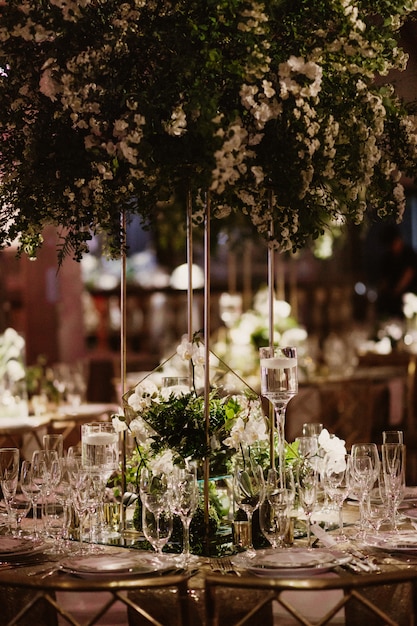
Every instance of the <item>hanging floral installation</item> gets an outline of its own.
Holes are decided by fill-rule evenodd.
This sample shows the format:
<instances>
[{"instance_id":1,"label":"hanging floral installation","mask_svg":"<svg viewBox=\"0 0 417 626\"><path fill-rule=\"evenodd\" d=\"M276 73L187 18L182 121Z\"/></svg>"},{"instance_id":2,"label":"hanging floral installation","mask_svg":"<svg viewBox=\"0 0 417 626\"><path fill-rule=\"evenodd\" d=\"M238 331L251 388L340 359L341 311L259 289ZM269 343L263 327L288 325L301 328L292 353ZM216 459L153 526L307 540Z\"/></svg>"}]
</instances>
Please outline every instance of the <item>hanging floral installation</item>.
<instances>
[{"instance_id":1,"label":"hanging floral installation","mask_svg":"<svg viewBox=\"0 0 417 626\"><path fill-rule=\"evenodd\" d=\"M61 228L60 259L69 254L80 260L93 234L106 234L109 255L118 256L124 239L119 219L121 210L140 215L151 228L160 216L176 225L185 223L184 195L191 190L196 223L201 219L205 191L211 191L213 215L227 222L245 217L263 237L282 250L297 249L319 236L333 219L361 223L366 212L400 219L405 204L401 175L414 176L417 157L416 123L387 80L390 69L404 70L408 59L399 45L401 25L417 10L416 0L267 0L164 0L12 0L0 2L0 186L0 246L7 246L18 237L19 250L35 257L47 223Z\"/></svg>"}]
</instances>

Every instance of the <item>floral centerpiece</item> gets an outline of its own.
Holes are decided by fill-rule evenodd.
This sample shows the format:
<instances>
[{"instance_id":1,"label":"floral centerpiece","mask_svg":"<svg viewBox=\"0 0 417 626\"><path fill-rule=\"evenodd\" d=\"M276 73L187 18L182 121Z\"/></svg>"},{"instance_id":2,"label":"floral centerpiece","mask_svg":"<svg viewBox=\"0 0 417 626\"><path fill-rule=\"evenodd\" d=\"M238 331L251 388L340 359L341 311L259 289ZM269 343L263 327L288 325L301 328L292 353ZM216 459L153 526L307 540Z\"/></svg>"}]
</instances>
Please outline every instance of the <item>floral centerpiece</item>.
<instances>
[{"instance_id":1,"label":"floral centerpiece","mask_svg":"<svg viewBox=\"0 0 417 626\"><path fill-rule=\"evenodd\" d=\"M229 501L223 502L215 488L215 482L221 481L226 484L236 456L246 453L248 447L259 462L267 464L269 457L268 423L265 417L259 397L247 387L244 392L230 393L226 387L220 385L212 386L209 398L209 443L207 444L204 403L204 395L198 384L204 359L204 346L198 334L190 342L186 336L176 351L191 369L190 384L160 387L149 377L141 381L124 395L124 412L113 417L113 425L117 431L127 430L134 439L134 449L127 460L126 475L128 491L137 494L140 469L145 465L155 472L171 473L174 465L184 466L195 465L201 481L203 477L202 464L205 458L210 459L210 474L214 479L210 487L211 531L215 535L222 519L229 514ZM194 533L199 546L203 535L199 527ZM201 505L196 517L202 524L203 516ZM194 535L191 526L191 540ZM127 497L132 501L132 494Z\"/></svg>"},{"instance_id":2,"label":"floral centerpiece","mask_svg":"<svg viewBox=\"0 0 417 626\"><path fill-rule=\"evenodd\" d=\"M25 364L25 342L22 336L16 332L14 328L7 328L4 333L0 336L0 417L26 417L28 414L28 409Z\"/></svg>"},{"instance_id":3,"label":"floral centerpiece","mask_svg":"<svg viewBox=\"0 0 417 626\"><path fill-rule=\"evenodd\" d=\"M172 227L185 223L184 198L191 191L197 223L201 218L206 191L211 194L213 214L236 225L236 213L280 250L296 249L319 236L330 221L361 223L366 211L399 220L405 207L401 175L414 176L417 152L415 120L386 78L391 70L404 70L408 58L399 45L401 26L417 7L416 0L381 0L353 2L349 0L270 0L266 2L255 0L188 0L149 2L142 0L9 0L0 2L0 129L2 140L0 163L2 208L0 246L7 246L18 237L19 249L35 257L46 223L62 228L59 257L71 252L78 260L87 249L93 233L107 234L110 253L117 256L125 241L119 212L135 212L149 224L168 221Z\"/></svg>"}]
</instances>

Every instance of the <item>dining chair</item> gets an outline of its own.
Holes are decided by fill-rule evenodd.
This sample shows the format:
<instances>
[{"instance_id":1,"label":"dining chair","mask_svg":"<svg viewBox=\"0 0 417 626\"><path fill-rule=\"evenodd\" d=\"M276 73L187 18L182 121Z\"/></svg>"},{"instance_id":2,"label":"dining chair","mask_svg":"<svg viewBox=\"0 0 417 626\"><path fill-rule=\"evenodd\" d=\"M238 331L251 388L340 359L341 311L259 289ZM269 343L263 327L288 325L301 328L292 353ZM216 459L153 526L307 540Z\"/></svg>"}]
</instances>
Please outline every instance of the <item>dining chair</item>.
<instances>
[{"instance_id":1,"label":"dining chair","mask_svg":"<svg viewBox=\"0 0 417 626\"><path fill-rule=\"evenodd\" d=\"M156 619L148 609L141 606L139 600L133 600L129 592L140 590L164 589L169 597L176 593L176 605L173 610L177 612L176 623L180 626L191 626L188 617L187 595L189 576L184 574L163 575L119 579L93 580L65 577L60 575L47 577L18 575L12 569L0 573L0 605L6 608L6 621L0 615L1 626L56 626L59 622L60 617L73 626L82 626L87 623L92 626L98 623L118 601L131 612L139 614L145 623L154 626L171 626L171 620L163 622ZM76 614L81 593L103 593L103 604L94 603L93 613L86 622L80 622ZM68 593L73 595L72 603L62 600ZM34 621L35 609L37 617Z\"/></svg>"},{"instance_id":2,"label":"dining chair","mask_svg":"<svg viewBox=\"0 0 417 626\"><path fill-rule=\"evenodd\" d=\"M323 626L329 623L343 608L348 615L353 604L356 607L345 624L364 625L369 626L374 623L392 626L403 626L407 618L409 624L413 623L415 596L414 586L407 595L409 605L405 611L394 605L393 614L389 614L384 606L384 600L391 598L394 589L406 583L413 585L417 579L417 568L411 569L397 569L373 574L349 575L313 576L309 578L269 578L250 576L238 576L223 574L208 574L205 578L205 606L207 626L218 626L222 608L220 595L226 596L250 590L262 590L267 593L256 603L246 604L246 612L235 621L229 623L229 626L242 626L249 623L265 606L276 601L295 622L304 626ZM336 601L319 620L311 621L311 615L304 615L297 606L293 595L290 601L285 591L307 592L317 592L316 604L322 602L322 591L338 590L342 592ZM368 590L381 588L381 593L373 597L368 595Z\"/></svg>"}]
</instances>

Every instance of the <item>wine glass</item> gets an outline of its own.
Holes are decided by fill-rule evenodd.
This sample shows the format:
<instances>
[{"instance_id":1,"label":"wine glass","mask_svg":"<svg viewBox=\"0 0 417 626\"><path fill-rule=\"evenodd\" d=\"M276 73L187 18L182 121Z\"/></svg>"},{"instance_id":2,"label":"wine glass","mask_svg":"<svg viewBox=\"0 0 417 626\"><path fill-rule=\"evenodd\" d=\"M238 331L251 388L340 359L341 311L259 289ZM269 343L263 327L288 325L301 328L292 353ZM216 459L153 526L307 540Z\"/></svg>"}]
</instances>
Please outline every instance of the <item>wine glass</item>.
<instances>
[{"instance_id":1,"label":"wine glass","mask_svg":"<svg viewBox=\"0 0 417 626\"><path fill-rule=\"evenodd\" d=\"M192 518L197 508L198 504L199 490L195 472L191 469L185 469L175 468L172 474L171 481L171 499L172 511L180 517L183 528L183 541L182 560L186 565L191 557L190 551L189 530Z\"/></svg>"},{"instance_id":2,"label":"wine glass","mask_svg":"<svg viewBox=\"0 0 417 626\"><path fill-rule=\"evenodd\" d=\"M12 519L11 515L10 502L12 498L16 495L19 473L19 464L20 458L19 449L11 447L9 448L0 448L0 482L5 502L9 520L9 525L11 530L11 523Z\"/></svg>"},{"instance_id":3,"label":"wine glass","mask_svg":"<svg viewBox=\"0 0 417 626\"><path fill-rule=\"evenodd\" d=\"M163 548L167 543L171 536L173 528L173 520L172 511L166 509L161 511L156 512L149 510L144 504L142 507L142 527L144 535L156 552L159 557L162 553Z\"/></svg>"},{"instance_id":4,"label":"wine glass","mask_svg":"<svg viewBox=\"0 0 417 626\"><path fill-rule=\"evenodd\" d=\"M249 545L247 551L248 556L254 556L254 550L252 540L252 521L254 511L260 507L265 495L265 488L262 468L257 464L248 461L241 465L237 464L234 471L233 480L233 486L234 502L241 510L245 512L248 520L251 534Z\"/></svg>"},{"instance_id":5,"label":"wine glass","mask_svg":"<svg viewBox=\"0 0 417 626\"><path fill-rule=\"evenodd\" d=\"M284 462L285 438L285 419L286 409L289 402L298 392L297 359L297 350L293 347L265 347L259 349L261 376L261 394L269 400L274 408L276 422L278 445L278 454L280 469L283 473Z\"/></svg>"},{"instance_id":6,"label":"wine glass","mask_svg":"<svg viewBox=\"0 0 417 626\"><path fill-rule=\"evenodd\" d=\"M380 465L378 450L375 443L360 443L358 444L353 444L351 450L351 472L353 479L353 489L358 495L360 511L360 524L359 537L364 535L366 524L366 507L368 506L371 492L379 475Z\"/></svg>"},{"instance_id":7,"label":"wine glass","mask_svg":"<svg viewBox=\"0 0 417 626\"><path fill-rule=\"evenodd\" d=\"M322 473L324 490L330 498L338 507L339 523L339 528L338 533L335 538L338 541L346 541L347 538L343 530L343 505L350 492L351 486L350 455L336 455L328 453L324 456Z\"/></svg>"},{"instance_id":8,"label":"wine glass","mask_svg":"<svg viewBox=\"0 0 417 626\"><path fill-rule=\"evenodd\" d=\"M403 444L404 440L403 431L399 430L386 430L388 431L383 431L382 436L382 443L385 444L394 443Z\"/></svg>"},{"instance_id":9,"label":"wine glass","mask_svg":"<svg viewBox=\"0 0 417 626\"><path fill-rule=\"evenodd\" d=\"M163 472L153 472L151 468L143 467L140 474L139 490L142 504L152 512L157 514L168 507L170 491L170 486L167 474Z\"/></svg>"},{"instance_id":10,"label":"wine glass","mask_svg":"<svg viewBox=\"0 0 417 626\"><path fill-rule=\"evenodd\" d=\"M279 547L283 547L285 537L288 531L290 522L290 512L294 499L294 493L292 490L292 485L287 486L287 481L281 482L280 474L275 468L271 468L268 472L265 487L265 497L260 506L260 523L261 531L271 544L273 548Z\"/></svg>"},{"instance_id":11,"label":"wine glass","mask_svg":"<svg viewBox=\"0 0 417 626\"><path fill-rule=\"evenodd\" d=\"M323 424L321 423L312 422L310 423L304 423L302 426L302 436L306 436L309 437L314 436L318 437L323 429Z\"/></svg>"},{"instance_id":12,"label":"wine glass","mask_svg":"<svg viewBox=\"0 0 417 626\"><path fill-rule=\"evenodd\" d=\"M311 547L311 517L317 501L318 479L318 473L316 465L305 460L298 468L297 475L297 484L299 501L306 517L307 537L307 546L309 550Z\"/></svg>"},{"instance_id":13,"label":"wine glass","mask_svg":"<svg viewBox=\"0 0 417 626\"><path fill-rule=\"evenodd\" d=\"M63 434L47 434L43 436L43 449L47 451L56 451L58 455L58 459L63 457Z\"/></svg>"},{"instance_id":14,"label":"wine glass","mask_svg":"<svg viewBox=\"0 0 417 626\"><path fill-rule=\"evenodd\" d=\"M388 499L392 527L394 531L398 531L397 524L397 518L398 508L404 496L405 486L405 448L404 444L394 443L386 443L381 445L383 477L385 488L385 492Z\"/></svg>"},{"instance_id":15,"label":"wine glass","mask_svg":"<svg viewBox=\"0 0 417 626\"><path fill-rule=\"evenodd\" d=\"M33 513L33 526L32 537L36 539L39 537L38 510L38 503L41 496L41 488L39 482L34 480L34 471L32 462L24 460L21 467L21 476L20 480L22 493L31 501Z\"/></svg>"},{"instance_id":16,"label":"wine glass","mask_svg":"<svg viewBox=\"0 0 417 626\"><path fill-rule=\"evenodd\" d=\"M26 496L22 493L17 493L9 502L13 524L12 532L13 536L20 537L23 535L22 526L21 527L22 521L27 515L31 508L32 504L30 498Z\"/></svg>"}]
</instances>

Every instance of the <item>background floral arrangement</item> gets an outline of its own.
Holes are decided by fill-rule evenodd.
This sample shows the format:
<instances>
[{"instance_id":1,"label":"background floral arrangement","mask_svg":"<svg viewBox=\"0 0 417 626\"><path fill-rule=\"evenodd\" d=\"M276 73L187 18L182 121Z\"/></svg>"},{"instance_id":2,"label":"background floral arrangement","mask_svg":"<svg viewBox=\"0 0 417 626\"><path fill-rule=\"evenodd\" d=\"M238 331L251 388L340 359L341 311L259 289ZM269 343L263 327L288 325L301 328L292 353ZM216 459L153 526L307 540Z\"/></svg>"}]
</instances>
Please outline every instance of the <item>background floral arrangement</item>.
<instances>
[{"instance_id":1,"label":"background floral arrangement","mask_svg":"<svg viewBox=\"0 0 417 626\"><path fill-rule=\"evenodd\" d=\"M403 69L407 58L398 45L400 24L417 8L416 0L316 0L203 0L154 1L136 0L12 0L0 2L0 131L2 138L0 165L2 206L0 210L1 246L19 237L20 249L35 257L46 223L62 227L61 258L69 252L80 259L93 233L107 233L109 252L117 256L124 239L119 217L122 209L140 215L152 225L161 215L173 225L185 222L184 197L191 190L196 222L201 221L205 191L211 191L213 213L225 221L246 215L258 232L283 250L304 246L309 237L316 238L334 217L361 223L366 209L380 216L400 217L405 204L400 174L414 175L417 154L416 125L390 84L384 82L391 68Z\"/></svg>"}]
</instances>

